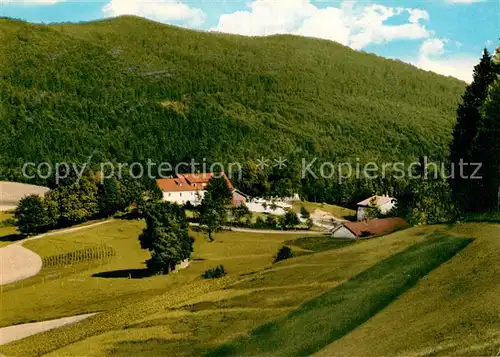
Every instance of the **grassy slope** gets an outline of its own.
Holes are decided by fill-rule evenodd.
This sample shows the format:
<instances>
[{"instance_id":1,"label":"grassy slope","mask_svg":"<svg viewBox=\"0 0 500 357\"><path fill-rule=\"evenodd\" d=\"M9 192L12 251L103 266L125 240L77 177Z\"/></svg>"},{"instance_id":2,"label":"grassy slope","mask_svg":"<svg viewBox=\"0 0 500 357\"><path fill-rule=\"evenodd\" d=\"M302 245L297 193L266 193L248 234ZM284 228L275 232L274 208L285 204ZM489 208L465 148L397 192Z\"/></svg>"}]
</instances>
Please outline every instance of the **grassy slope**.
<instances>
[{"instance_id":1,"label":"grassy slope","mask_svg":"<svg viewBox=\"0 0 500 357\"><path fill-rule=\"evenodd\" d=\"M5 227L0 227L0 248L8 245L11 244L14 239L14 235L18 234L17 228L12 226L9 226ZM3 212L0 211L0 222L9 219L13 217L13 213Z\"/></svg>"},{"instance_id":2,"label":"grassy slope","mask_svg":"<svg viewBox=\"0 0 500 357\"><path fill-rule=\"evenodd\" d=\"M331 355L344 350L349 355L371 355L370 345L377 354L431 353L422 346L446 344L452 349L440 351L449 354L455 350L474 351L475 346L483 346L483 351L490 351L494 346L497 288L494 284L498 266L494 253L500 226L485 224L466 224L455 227L421 227L398 232L387 236L281 262L264 271L248 274L249 269L261 270L269 266L276 248L293 237L258 236L231 234L224 235L215 243L207 243L199 238L196 242L197 257L207 260L196 261L188 269L173 275L143 279L99 279L100 288L89 276L90 271L100 271L108 269L90 269L80 287L76 282L70 285L75 294L60 286L60 279L50 286L29 287L4 293L2 300L10 305L4 310L11 319L27 319L31 315L43 318L42 309L34 309L37 304L55 309L57 317L72 311L68 305L77 305L81 312L85 311L90 297L80 299L77 295L88 290L102 300L100 304L106 312L76 325L37 335L3 347L2 353L15 356L26 356L53 351L50 356L131 356L198 355L242 336L261 324L281 320L300 305L329 291L341 291L348 279L368 271L378 263L406 249L412 244L429 241L428 237L437 231L442 235L468 236L477 239L450 261L432 272L394 302L362 325L330 346L323 353ZM117 249L126 241L133 242L136 255L140 252L134 235L140 227L140 222L119 222L104 234L88 234L89 240L117 235L116 241L111 243ZM229 277L216 281L204 281L198 277L205 268L221 263L228 267ZM348 298L330 313L341 311L361 300ZM135 262L121 260L121 268L141 265L137 256ZM50 302L59 294L67 294L65 303L62 299L51 306ZM363 289L355 296L364 297L363 293L370 294L373 289ZM423 260L410 258L403 266L410 265ZM409 316L412 322L409 327L400 316ZM392 284L388 284L385 293L392 294ZM136 299L124 295L136 291ZM328 309L329 304L320 304L319 309ZM38 291L37 295L29 296L30 289ZM119 228L126 228L127 233L118 234ZM67 277L63 283L68 285L73 278ZM300 246L309 243L299 240L295 243ZM44 296L51 289L55 290L54 295ZM475 343L467 350L467 340ZM371 330L359 335L368 325ZM396 311L380 320L395 307ZM370 336L380 330L378 338ZM461 309L461 303L472 309ZM387 334L394 334L389 343ZM361 343L365 338L372 344ZM118 290L122 296L114 296ZM313 249L321 252L322 247ZM451 302L449 307L443 301Z\"/></svg>"},{"instance_id":3,"label":"grassy slope","mask_svg":"<svg viewBox=\"0 0 500 357\"><path fill-rule=\"evenodd\" d=\"M49 286L41 285L5 292L1 299L8 304L2 312L13 321L22 321L34 316L38 319L101 309L107 312L73 327L69 327L31 337L5 347L3 353L26 356L65 347L54 352L55 356L108 355L195 355L229 341L259 325L280 318L306 301L327 291L414 243L423 242L436 228L426 227L398 232L384 238L365 241L345 247L284 261L261 273L247 274L249 270L260 270L270 266L272 255L287 237L241 235L233 233L220 237L217 243L207 243L202 239L197 239L196 256L207 260L196 261L187 270L164 277L141 279L104 279L90 278L90 272L107 270L118 265L122 268L140 267L142 256L128 261L121 259L104 268L92 268L81 277L84 281L74 282L75 276L57 279ZM130 241L136 254L141 254L134 235L140 228L140 222L116 222L114 227L110 225L107 232L88 234L88 239L108 239L116 235L114 242L110 241L118 252L121 244ZM199 274L208 267L223 263L231 274L221 281L207 282L199 279ZM484 225L472 226L470 231L478 231L477 227L494 227ZM494 232L494 228L488 228L483 234ZM42 309L35 309L36 304L42 305ZM125 228L125 234L116 231Z\"/></svg>"},{"instance_id":4,"label":"grassy slope","mask_svg":"<svg viewBox=\"0 0 500 357\"><path fill-rule=\"evenodd\" d=\"M299 214L302 206L306 208L310 212L308 213L313 213L317 209L327 212L334 216L334 217L348 219L356 216L356 211L343 207L337 205L333 205L324 203L318 203L303 201L298 201L294 203L293 208Z\"/></svg>"},{"instance_id":5,"label":"grassy slope","mask_svg":"<svg viewBox=\"0 0 500 357\"><path fill-rule=\"evenodd\" d=\"M406 159L431 153L434 159L442 157L446 152L457 105L466 83L420 70L407 64L356 51L329 41L291 36L275 36L256 38L191 31L132 17L123 17L84 24L43 26L0 19L0 31L3 37L0 61L5 86L1 86L0 119L5 128L0 137L6 154L1 157L5 165L17 168L19 160L79 161L97 150L99 159L110 158L122 161L145 160L177 162L190 157L229 160L284 155L300 150L308 157L319 155L328 160L359 157L372 161Z\"/></svg>"},{"instance_id":6,"label":"grassy slope","mask_svg":"<svg viewBox=\"0 0 500 357\"><path fill-rule=\"evenodd\" d=\"M497 280L500 275L500 264L498 258L500 247L500 225L468 224L456 227L450 232L476 238L468 247L454 258L426 277L415 287L402 296L380 313L351 333L330 345L315 356L320 357L359 355L383 356L392 355L425 355L484 356L495 355L500 348L500 285Z\"/></svg>"},{"instance_id":7,"label":"grassy slope","mask_svg":"<svg viewBox=\"0 0 500 357\"><path fill-rule=\"evenodd\" d=\"M196 239L194 259L200 259L193 262L191 267L182 274L129 280L127 270L142 269L145 261L149 256L148 252L141 249L137 238L143 227L142 221L115 221L106 224L79 231L26 242L25 247L36 252L43 258L91 247L106 245L114 248L115 256L109 261L95 261L89 266L85 264L78 264L67 267L44 268L39 275L15 284L11 284L3 288L1 312L2 318L1 325L47 319L94 311L103 311L124 304L133 302L155 294L174 289L181 285L196 279L208 268L223 263L230 274L241 273L262 269L271 264L273 257L283 240L290 239L289 235L271 235L232 233L221 233L216 235L217 242L209 244L200 233L193 232ZM125 278L97 278L92 274L113 271Z\"/></svg>"},{"instance_id":8,"label":"grassy slope","mask_svg":"<svg viewBox=\"0 0 500 357\"><path fill-rule=\"evenodd\" d=\"M346 282L307 302L283 318L254 329L248 336L244 336L209 352L207 356L308 356L329 343L340 338L369 319L414 285L425 275L452 257L471 242L469 238L453 238L439 233L423 242L415 244L405 250L379 262Z\"/></svg>"}]
</instances>

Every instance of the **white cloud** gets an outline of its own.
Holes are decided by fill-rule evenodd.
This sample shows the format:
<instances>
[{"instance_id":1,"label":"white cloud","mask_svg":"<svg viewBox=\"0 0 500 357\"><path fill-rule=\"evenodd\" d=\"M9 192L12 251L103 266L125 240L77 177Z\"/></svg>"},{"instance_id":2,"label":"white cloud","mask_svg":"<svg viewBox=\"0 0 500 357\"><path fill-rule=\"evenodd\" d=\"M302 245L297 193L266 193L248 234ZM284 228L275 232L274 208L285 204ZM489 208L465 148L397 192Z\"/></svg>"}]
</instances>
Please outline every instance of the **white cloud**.
<instances>
[{"instance_id":1,"label":"white cloud","mask_svg":"<svg viewBox=\"0 0 500 357\"><path fill-rule=\"evenodd\" d=\"M0 0L0 5L9 4L23 5L27 6L32 5L34 6L39 5L53 5L57 3L63 2L66 0Z\"/></svg>"},{"instance_id":2,"label":"white cloud","mask_svg":"<svg viewBox=\"0 0 500 357\"><path fill-rule=\"evenodd\" d=\"M222 32L253 36L264 36L274 34L293 34L332 40L356 49L362 49L371 44L379 44L397 40L411 40L426 39L420 46L417 58L407 58L403 60L423 69L446 75L453 76L468 82L472 81L472 70L477 61L476 57L465 54L452 55L445 49L448 43L454 44L459 47L461 43L447 39L429 38L435 34L426 28L425 22L430 19L428 12L421 9L390 7L374 4L360 5L354 1L342 1L338 7L332 6L320 8L308 1L300 0L256 0L248 4L249 10L221 15L217 25L210 30ZM387 21L397 17L407 19L404 23L396 25L387 24ZM469 0L450 0L464 2Z\"/></svg>"},{"instance_id":3,"label":"white cloud","mask_svg":"<svg viewBox=\"0 0 500 357\"><path fill-rule=\"evenodd\" d=\"M250 10L221 15L217 25L210 30L244 35L261 36L276 34L294 34L333 40L356 49L361 49L370 44L386 43L398 39L406 39L415 40L429 37L431 33L419 20L427 20L429 17L426 11L418 9L406 9L399 7L389 7L375 4L358 6L354 1L343 1L338 7L330 6L323 8L317 7L308 0L289 0L285 1L267 0L256 0L248 4ZM405 10L408 14L407 23L399 25L387 25L386 21L397 16L404 16Z\"/></svg>"},{"instance_id":4,"label":"white cloud","mask_svg":"<svg viewBox=\"0 0 500 357\"><path fill-rule=\"evenodd\" d=\"M182 22L189 26L197 27L203 24L205 20L205 14L201 9L191 7L179 1L159 0L155 1L139 0L112 0L101 9L107 16L131 15L135 15L163 22Z\"/></svg>"},{"instance_id":5,"label":"white cloud","mask_svg":"<svg viewBox=\"0 0 500 357\"><path fill-rule=\"evenodd\" d=\"M432 38L433 39L428 39L423 42L421 46L419 51L421 56L427 56L425 57L436 55L440 55L444 54L444 50L445 44L447 41L446 39Z\"/></svg>"},{"instance_id":6,"label":"white cloud","mask_svg":"<svg viewBox=\"0 0 500 357\"><path fill-rule=\"evenodd\" d=\"M424 10L418 9L407 9L408 13L410 14L409 21L411 23L417 23L421 20L426 20L427 22L430 18L428 12Z\"/></svg>"},{"instance_id":7,"label":"white cloud","mask_svg":"<svg viewBox=\"0 0 500 357\"><path fill-rule=\"evenodd\" d=\"M445 45L448 41L445 39L432 38L423 42L419 50L419 57L415 60L407 60L419 68L445 75L452 76L470 83L472 80L473 68L478 63L479 59L471 55L463 54L457 54L451 55L445 51Z\"/></svg>"}]
</instances>

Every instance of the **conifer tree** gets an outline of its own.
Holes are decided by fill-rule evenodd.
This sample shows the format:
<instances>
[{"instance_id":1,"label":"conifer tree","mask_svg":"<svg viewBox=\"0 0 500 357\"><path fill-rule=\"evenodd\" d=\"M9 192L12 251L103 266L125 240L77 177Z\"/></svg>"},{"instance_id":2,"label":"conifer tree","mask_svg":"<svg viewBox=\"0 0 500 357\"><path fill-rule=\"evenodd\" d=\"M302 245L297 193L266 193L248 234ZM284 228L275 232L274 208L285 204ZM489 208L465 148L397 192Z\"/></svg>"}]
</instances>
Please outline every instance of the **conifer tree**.
<instances>
[{"instance_id":1,"label":"conifer tree","mask_svg":"<svg viewBox=\"0 0 500 357\"><path fill-rule=\"evenodd\" d=\"M482 109L482 119L478 128L478 134L475 143L473 156L481 157L482 163L480 174L482 178L478 194L473 198L481 203L483 211L487 211L500 210L500 75L495 82L490 87L486 101Z\"/></svg>"},{"instance_id":2,"label":"conifer tree","mask_svg":"<svg viewBox=\"0 0 500 357\"><path fill-rule=\"evenodd\" d=\"M474 70L473 81L467 88L463 96L463 101L459 106L457 112L457 122L454 129L450 152L450 163L455 168L449 171L456 173L451 180L451 185L454 199L460 211L481 210L479 203L475 198L475 193L478 189L478 182L467 179L473 172L474 168L468 165L464 166L463 175L460 175L458 167L462 163L473 163L475 159L481 159L474 156L473 144L478 132L478 127L481 121L481 108L486 98L487 94L488 88L496 77L496 67L488 50L484 49L483 55L479 64L475 66Z\"/></svg>"}]
</instances>

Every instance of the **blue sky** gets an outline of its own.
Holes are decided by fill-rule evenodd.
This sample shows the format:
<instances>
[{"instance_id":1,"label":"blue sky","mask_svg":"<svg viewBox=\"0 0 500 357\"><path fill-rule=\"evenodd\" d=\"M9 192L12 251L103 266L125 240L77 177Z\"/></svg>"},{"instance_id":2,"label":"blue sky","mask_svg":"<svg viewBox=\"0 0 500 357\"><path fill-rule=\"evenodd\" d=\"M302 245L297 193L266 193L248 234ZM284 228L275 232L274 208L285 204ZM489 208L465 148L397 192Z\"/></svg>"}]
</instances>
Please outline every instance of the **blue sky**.
<instances>
[{"instance_id":1,"label":"blue sky","mask_svg":"<svg viewBox=\"0 0 500 357\"><path fill-rule=\"evenodd\" d=\"M218 31L246 35L263 36L278 33L288 33L332 40L357 49L387 57L400 59L425 69L470 81L472 70L486 45L492 52L499 43L500 29L500 0L461 0L391 1L379 0L367 1L249 0L245 1L229 0L178 1L166 0L90 0L86 1L60 0L0 0L0 15L45 23L69 21L73 22L93 20L125 14L134 14L161 22L210 31Z\"/></svg>"}]
</instances>

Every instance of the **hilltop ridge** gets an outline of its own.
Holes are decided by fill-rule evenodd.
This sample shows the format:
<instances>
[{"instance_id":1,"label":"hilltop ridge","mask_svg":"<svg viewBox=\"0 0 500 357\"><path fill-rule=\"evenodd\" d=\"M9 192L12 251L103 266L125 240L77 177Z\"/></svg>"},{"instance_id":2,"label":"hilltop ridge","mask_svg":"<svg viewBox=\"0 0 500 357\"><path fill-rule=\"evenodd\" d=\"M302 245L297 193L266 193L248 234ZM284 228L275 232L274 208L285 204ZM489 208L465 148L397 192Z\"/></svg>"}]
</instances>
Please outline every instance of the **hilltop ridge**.
<instances>
[{"instance_id":1,"label":"hilltop ridge","mask_svg":"<svg viewBox=\"0 0 500 357\"><path fill-rule=\"evenodd\" d=\"M0 144L4 154L0 159L4 179L16 179L20 174L21 163L47 161L51 162L80 160L94 152L99 152L99 159L126 162L147 160L176 162L192 159L246 161L263 156L273 157L294 155L325 158L329 160L351 160L359 156L361 161L410 160L421 155L430 155L437 160L445 157L455 118L456 106L465 87L465 82L424 71L405 63L354 50L331 41L287 35L279 35L257 38L189 30L131 16L76 24L35 25L19 21L0 19L1 36L0 65L3 80L0 86L0 122L5 129L0 134Z\"/></svg>"}]
</instances>

